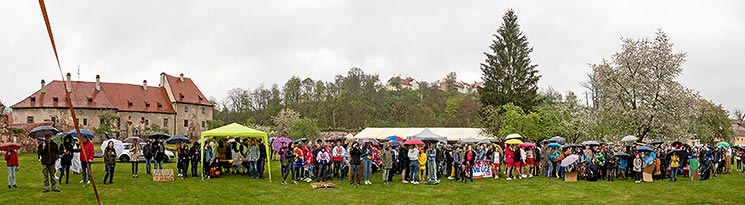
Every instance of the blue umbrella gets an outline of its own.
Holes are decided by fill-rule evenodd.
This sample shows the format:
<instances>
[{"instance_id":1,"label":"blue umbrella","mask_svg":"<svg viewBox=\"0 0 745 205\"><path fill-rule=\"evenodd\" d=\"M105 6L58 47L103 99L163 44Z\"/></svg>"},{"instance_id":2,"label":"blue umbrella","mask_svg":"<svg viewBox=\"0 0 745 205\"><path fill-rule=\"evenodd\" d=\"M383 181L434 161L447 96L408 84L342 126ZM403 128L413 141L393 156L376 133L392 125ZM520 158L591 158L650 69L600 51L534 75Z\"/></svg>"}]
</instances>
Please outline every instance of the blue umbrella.
<instances>
[{"instance_id":1,"label":"blue umbrella","mask_svg":"<svg viewBox=\"0 0 745 205\"><path fill-rule=\"evenodd\" d=\"M637 151L642 152L653 152L653 149L651 147L645 146L638 146L636 149Z\"/></svg>"},{"instance_id":2,"label":"blue umbrella","mask_svg":"<svg viewBox=\"0 0 745 205\"><path fill-rule=\"evenodd\" d=\"M80 134L83 135L81 136L89 139L93 139L94 137L94 135L89 131L84 129L80 129ZM77 132L74 130L73 130L68 133L73 137L78 138Z\"/></svg>"},{"instance_id":3,"label":"blue umbrella","mask_svg":"<svg viewBox=\"0 0 745 205\"><path fill-rule=\"evenodd\" d=\"M402 145L402 143L398 141L389 141L390 145L393 147L398 147Z\"/></svg>"},{"instance_id":4,"label":"blue umbrella","mask_svg":"<svg viewBox=\"0 0 745 205\"><path fill-rule=\"evenodd\" d=\"M546 146L553 147L560 147L562 146L558 143L554 142L550 143Z\"/></svg>"},{"instance_id":5,"label":"blue umbrella","mask_svg":"<svg viewBox=\"0 0 745 205\"><path fill-rule=\"evenodd\" d=\"M175 144L181 141L186 142L187 142L190 140L184 136L180 135L177 135L172 137L167 140L166 141L167 144Z\"/></svg>"}]
</instances>

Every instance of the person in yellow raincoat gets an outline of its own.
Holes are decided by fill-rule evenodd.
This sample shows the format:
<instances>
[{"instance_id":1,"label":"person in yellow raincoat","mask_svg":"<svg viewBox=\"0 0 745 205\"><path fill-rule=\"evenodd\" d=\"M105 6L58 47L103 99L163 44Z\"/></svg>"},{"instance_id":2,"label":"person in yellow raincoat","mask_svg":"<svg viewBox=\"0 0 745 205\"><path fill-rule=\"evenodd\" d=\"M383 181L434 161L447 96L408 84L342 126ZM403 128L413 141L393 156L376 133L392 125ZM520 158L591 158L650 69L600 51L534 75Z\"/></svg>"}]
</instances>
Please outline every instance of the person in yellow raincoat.
<instances>
[{"instance_id":1,"label":"person in yellow raincoat","mask_svg":"<svg viewBox=\"0 0 745 205\"><path fill-rule=\"evenodd\" d=\"M420 182L422 182L425 180L426 176L426 167L427 157L426 153L423 149L423 147L420 147L419 150L418 161L419 169L419 173L418 177Z\"/></svg>"}]
</instances>

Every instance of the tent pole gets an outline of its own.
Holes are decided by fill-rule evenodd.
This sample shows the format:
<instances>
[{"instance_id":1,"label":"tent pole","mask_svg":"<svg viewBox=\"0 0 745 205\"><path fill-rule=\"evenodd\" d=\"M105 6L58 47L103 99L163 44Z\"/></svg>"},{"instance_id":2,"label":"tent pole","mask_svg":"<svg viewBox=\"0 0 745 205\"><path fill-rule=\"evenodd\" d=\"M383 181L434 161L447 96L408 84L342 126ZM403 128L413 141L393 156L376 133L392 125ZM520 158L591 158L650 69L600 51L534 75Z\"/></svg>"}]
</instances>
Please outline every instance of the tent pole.
<instances>
[{"instance_id":1,"label":"tent pole","mask_svg":"<svg viewBox=\"0 0 745 205\"><path fill-rule=\"evenodd\" d=\"M201 166L202 170L201 168L202 177L201 175L202 181L204 181L204 174L205 176L204 169L204 136L201 136L201 140L200 146L201 146L200 150Z\"/></svg>"}]
</instances>

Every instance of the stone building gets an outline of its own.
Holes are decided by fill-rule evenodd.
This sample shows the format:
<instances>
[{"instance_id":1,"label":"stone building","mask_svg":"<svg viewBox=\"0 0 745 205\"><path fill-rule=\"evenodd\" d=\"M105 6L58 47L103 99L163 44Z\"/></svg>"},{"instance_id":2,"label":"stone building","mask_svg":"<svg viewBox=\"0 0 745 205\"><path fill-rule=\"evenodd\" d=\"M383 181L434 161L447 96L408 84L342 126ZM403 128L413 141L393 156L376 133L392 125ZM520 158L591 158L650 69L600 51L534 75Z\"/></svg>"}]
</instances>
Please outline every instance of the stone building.
<instances>
[{"instance_id":1,"label":"stone building","mask_svg":"<svg viewBox=\"0 0 745 205\"><path fill-rule=\"evenodd\" d=\"M11 107L13 111L13 123L27 123L50 122L56 127L65 131L72 130L73 124L67 104L65 92L69 92L71 101L74 107L79 126L83 129L94 131L104 121L98 117L105 113L112 113L116 119L114 123L115 130L114 134L120 138L131 136L142 136L155 129L164 129L170 134L192 137L197 136L202 131L206 130L206 121L212 119L213 106L201 92L192 80L181 75L177 77L164 73L160 73L160 82L158 86L149 86L145 80L142 84L129 84L102 82L100 76L96 76L96 82L72 81L69 72L66 81L53 81L47 85L43 79L39 90ZM65 83L69 89L65 91Z\"/></svg>"}]
</instances>

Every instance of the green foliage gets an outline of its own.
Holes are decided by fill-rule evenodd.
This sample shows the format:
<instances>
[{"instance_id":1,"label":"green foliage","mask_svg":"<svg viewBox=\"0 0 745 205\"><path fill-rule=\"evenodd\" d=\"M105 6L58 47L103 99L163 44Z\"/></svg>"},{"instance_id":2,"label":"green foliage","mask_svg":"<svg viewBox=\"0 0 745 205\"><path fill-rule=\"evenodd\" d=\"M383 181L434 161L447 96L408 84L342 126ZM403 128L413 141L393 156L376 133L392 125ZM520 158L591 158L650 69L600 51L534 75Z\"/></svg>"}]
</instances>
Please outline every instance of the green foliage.
<instances>
[{"instance_id":1,"label":"green foliage","mask_svg":"<svg viewBox=\"0 0 745 205\"><path fill-rule=\"evenodd\" d=\"M100 119L101 124L95 129L94 134L98 136L103 136L105 132L111 133L116 129L115 124L118 117L117 115L113 113L108 111L105 111L98 115L99 121Z\"/></svg>"},{"instance_id":2,"label":"green foliage","mask_svg":"<svg viewBox=\"0 0 745 205\"><path fill-rule=\"evenodd\" d=\"M305 137L309 139L315 139L319 137L320 137L320 130L314 121L310 119L306 118L302 118L295 121L293 126L288 136L292 139L295 139Z\"/></svg>"},{"instance_id":3,"label":"green foliage","mask_svg":"<svg viewBox=\"0 0 745 205\"><path fill-rule=\"evenodd\" d=\"M484 87L478 89L481 99L481 103L485 106L500 106L510 103L520 107L524 110L531 110L534 106L538 105L540 100L538 94L537 82L541 76L538 74L537 65L532 64L529 56L533 49L529 47L527 39L520 29L517 21L517 17L513 10L509 10L503 17L503 21L496 33L490 47L491 51L483 53L486 55L485 62L481 64L481 69L483 73Z\"/></svg>"},{"instance_id":4,"label":"green foliage","mask_svg":"<svg viewBox=\"0 0 745 205\"><path fill-rule=\"evenodd\" d=\"M222 120L218 119L212 119L214 120L209 120L206 122L207 128L208 129L213 129L221 127L225 125L225 124Z\"/></svg>"},{"instance_id":5,"label":"green foliage","mask_svg":"<svg viewBox=\"0 0 745 205\"><path fill-rule=\"evenodd\" d=\"M701 143L714 143L716 138L722 141L728 141L736 136L736 134L732 128L731 123L728 117L728 113L719 105L716 105L711 102L700 99L699 103L698 110L692 124L694 125L690 127L690 132L699 139Z\"/></svg>"},{"instance_id":6,"label":"green foliage","mask_svg":"<svg viewBox=\"0 0 745 205\"><path fill-rule=\"evenodd\" d=\"M365 73L362 69L352 68L344 75L337 75L332 82L315 81L309 78L293 77L280 89L270 89L260 86L253 90L246 90L235 88L228 91L228 96L213 113L213 119L219 119L226 123L245 123L253 125L275 126L279 135L289 135L291 130L287 119L278 124L274 119L287 109L293 110L297 114L294 119L307 118L313 120L317 126L324 129L359 130L369 126L412 127L481 127L477 113L480 106L478 96L470 94L465 95L457 92L443 92L439 90L436 83L419 82L419 90L402 89L389 91L385 89L376 74ZM400 78L394 77L389 81L400 83ZM449 77L455 78L454 72Z\"/></svg>"}]
</instances>

